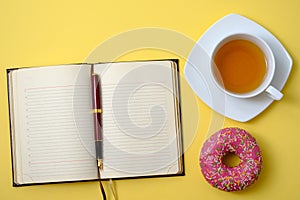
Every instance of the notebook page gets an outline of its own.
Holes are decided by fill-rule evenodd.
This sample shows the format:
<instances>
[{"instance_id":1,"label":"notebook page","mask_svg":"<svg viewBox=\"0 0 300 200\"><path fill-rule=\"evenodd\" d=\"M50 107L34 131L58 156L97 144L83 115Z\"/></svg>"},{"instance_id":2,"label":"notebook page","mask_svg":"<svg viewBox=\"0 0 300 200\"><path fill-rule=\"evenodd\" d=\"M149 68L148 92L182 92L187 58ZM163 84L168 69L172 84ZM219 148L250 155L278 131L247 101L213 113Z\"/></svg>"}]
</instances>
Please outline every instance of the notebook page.
<instances>
[{"instance_id":1,"label":"notebook page","mask_svg":"<svg viewBox=\"0 0 300 200\"><path fill-rule=\"evenodd\" d=\"M104 170L102 174L103 178L127 177L144 176L166 174L175 174L180 171L179 162L180 152L178 147L177 128L176 123L178 119L175 113L175 107L176 93L174 90L174 70L170 61L155 61L153 62L120 63L108 64L99 64L95 65L95 72L101 74L103 109L104 158Z\"/></svg>"},{"instance_id":2,"label":"notebook page","mask_svg":"<svg viewBox=\"0 0 300 200\"><path fill-rule=\"evenodd\" d=\"M94 153L93 132L93 119L90 113L91 108L90 85L90 65L75 65L73 66L63 66L32 68L13 71L14 75L13 85L14 89L13 92L17 98L14 98L15 146L15 163L17 167L16 180L20 183L57 182L62 181L85 180L97 178Z\"/></svg>"}]
</instances>

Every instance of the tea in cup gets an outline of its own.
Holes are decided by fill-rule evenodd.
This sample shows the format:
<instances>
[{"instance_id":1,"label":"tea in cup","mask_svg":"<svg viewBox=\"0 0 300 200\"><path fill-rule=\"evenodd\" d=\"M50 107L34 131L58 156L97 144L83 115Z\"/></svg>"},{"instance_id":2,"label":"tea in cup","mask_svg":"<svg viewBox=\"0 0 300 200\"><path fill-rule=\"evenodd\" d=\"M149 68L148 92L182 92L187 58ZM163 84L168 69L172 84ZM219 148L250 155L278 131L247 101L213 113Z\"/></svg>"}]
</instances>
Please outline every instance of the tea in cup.
<instances>
[{"instance_id":1,"label":"tea in cup","mask_svg":"<svg viewBox=\"0 0 300 200\"><path fill-rule=\"evenodd\" d=\"M213 52L211 62L211 74L214 81L219 88L227 94L239 98L248 98L253 97L265 92L274 100L280 100L283 95L281 92L271 85L270 85L275 72L275 59L272 51L266 42L258 37L253 35L242 33L233 34L222 39L216 46Z\"/></svg>"}]
</instances>

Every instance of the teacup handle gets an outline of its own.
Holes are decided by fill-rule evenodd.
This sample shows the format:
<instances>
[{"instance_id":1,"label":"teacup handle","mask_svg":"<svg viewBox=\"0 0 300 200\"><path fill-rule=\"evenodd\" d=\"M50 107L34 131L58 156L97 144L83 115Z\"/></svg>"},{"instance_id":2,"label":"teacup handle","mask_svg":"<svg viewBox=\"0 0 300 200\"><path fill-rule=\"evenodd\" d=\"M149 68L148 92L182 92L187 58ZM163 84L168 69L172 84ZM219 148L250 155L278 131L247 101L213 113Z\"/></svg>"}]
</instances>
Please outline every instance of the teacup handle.
<instances>
[{"instance_id":1,"label":"teacup handle","mask_svg":"<svg viewBox=\"0 0 300 200\"><path fill-rule=\"evenodd\" d=\"M283 96L283 94L278 90L274 87L270 85L266 90L266 92L269 96L270 97L275 100L280 100Z\"/></svg>"}]
</instances>

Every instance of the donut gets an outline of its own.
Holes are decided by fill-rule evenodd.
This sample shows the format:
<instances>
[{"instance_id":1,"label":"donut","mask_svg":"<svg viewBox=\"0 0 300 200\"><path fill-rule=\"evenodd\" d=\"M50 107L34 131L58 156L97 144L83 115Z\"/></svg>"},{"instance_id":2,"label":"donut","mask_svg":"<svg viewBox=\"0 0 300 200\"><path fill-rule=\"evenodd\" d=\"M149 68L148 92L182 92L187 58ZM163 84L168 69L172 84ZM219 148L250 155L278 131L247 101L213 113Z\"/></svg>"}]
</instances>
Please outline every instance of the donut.
<instances>
[{"instance_id":1,"label":"donut","mask_svg":"<svg viewBox=\"0 0 300 200\"><path fill-rule=\"evenodd\" d=\"M254 137L253 137L245 130L238 128L225 128L218 131L205 141L201 150L200 157L200 163L201 171L207 182L218 189L229 192L243 190L253 183L257 180L262 168L262 153ZM222 158L229 153L235 154L240 158L240 162L237 166L231 167L227 166L222 162Z\"/></svg>"}]
</instances>

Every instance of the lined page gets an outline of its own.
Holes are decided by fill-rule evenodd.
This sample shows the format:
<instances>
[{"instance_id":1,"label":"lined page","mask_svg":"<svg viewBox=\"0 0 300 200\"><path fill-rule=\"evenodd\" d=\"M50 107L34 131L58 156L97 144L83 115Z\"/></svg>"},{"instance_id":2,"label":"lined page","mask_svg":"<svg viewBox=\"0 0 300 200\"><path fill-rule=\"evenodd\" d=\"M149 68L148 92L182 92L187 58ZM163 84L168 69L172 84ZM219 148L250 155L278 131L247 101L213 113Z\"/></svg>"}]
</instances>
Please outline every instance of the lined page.
<instances>
[{"instance_id":1,"label":"lined page","mask_svg":"<svg viewBox=\"0 0 300 200\"><path fill-rule=\"evenodd\" d=\"M90 94L91 92L89 75L90 69L89 65L77 66L65 66L34 68L14 71L16 82L14 93L17 93L18 98L15 104L15 122L16 126L15 130L16 138L15 145L18 146L16 153L17 157L15 162L18 166L17 180L21 183L55 182L64 181L83 180L96 178L96 172L94 152L93 133L93 119L90 113L91 108L90 103L91 99Z\"/></svg>"},{"instance_id":2,"label":"lined page","mask_svg":"<svg viewBox=\"0 0 300 200\"><path fill-rule=\"evenodd\" d=\"M177 134L176 123L178 119L175 113L175 101L177 96L174 90L173 75L174 71L170 61L161 61L163 62L143 63L127 63L101 64L95 65L95 71L101 75L103 92L103 102L104 166L104 170L102 174L104 178L144 176L166 174L177 174L180 170L178 141Z\"/></svg>"}]
</instances>

